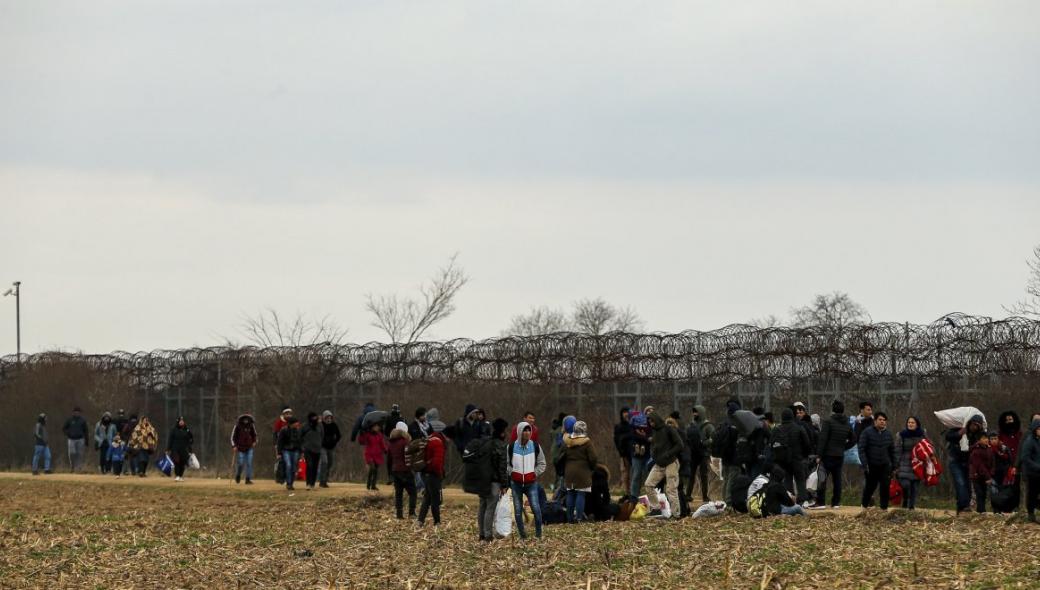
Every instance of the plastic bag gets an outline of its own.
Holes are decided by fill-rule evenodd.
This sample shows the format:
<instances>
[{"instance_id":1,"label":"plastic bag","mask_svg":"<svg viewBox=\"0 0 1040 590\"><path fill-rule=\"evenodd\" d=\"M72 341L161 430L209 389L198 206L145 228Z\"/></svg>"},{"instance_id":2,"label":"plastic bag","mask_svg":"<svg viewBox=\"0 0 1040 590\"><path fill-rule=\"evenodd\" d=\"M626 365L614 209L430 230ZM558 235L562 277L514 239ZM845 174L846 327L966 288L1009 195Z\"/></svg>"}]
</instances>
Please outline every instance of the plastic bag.
<instances>
[{"instance_id":1,"label":"plastic bag","mask_svg":"<svg viewBox=\"0 0 1040 590\"><path fill-rule=\"evenodd\" d=\"M951 429L956 428L958 429L966 427L972 416L978 415L982 416L983 422L983 431L989 428L984 414L975 407L966 406L937 411L934 414L944 426Z\"/></svg>"},{"instance_id":2,"label":"plastic bag","mask_svg":"<svg viewBox=\"0 0 1040 590\"><path fill-rule=\"evenodd\" d=\"M858 451L858 447L856 446L844 451L843 462L845 465L849 465L860 466L861 464Z\"/></svg>"},{"instance_id":3,"label":"plastic bag","mask_svg":"<svg viewBox=\"0 0 1040 590\"><path fill-rule=\"evenodd\" d=\"M819 479L819 466L817 469L813 470L808 477L806 481L806 489L813 492L817 491L818 487Z\"/></svg>"},{"instance_id":4,"label":"plastic bag","mask_svg":"<svg viewBox=\"0 0 1040 590\"><path fill-rule=\"evenodd\" d=\"M714 502L710 502L702 505L692 515L693 518L704 518L718 516L724 513L726 506L725 502L718 501Z\"/></svg>"},{"instance_id":5,"label":"plastic bag","mask_svg":"<svg viewBox=\"0 0 1040 590\"><path fill-rule=\"evenodd\" d=\"M890 504L895 505L901 504L903 495L903 489L899 481L891 478L889 488L889 500Z\"/></svg>"},{"instance_id":6,"label":"plastic bag","mask_svg":"<svg viewBox=\"0 0 1040 590\"><path fill-rule=\"evenodd\" d=\"M501 496L496 507L494 525L494 533L497 538L506 538L510 536L512 532L514 518L513 505L511 491L508 491Z\"/></svg>"},{"instance_id":7,"label":"plastic bag","mask_svg":"<svg viewBox=\"0 0 1040 590\"><path fill-rule=\"evenodd\" d=\"M201 469L200 463L197 457L194 453L190 453L188 460L188 466L190 469L197 470Z\"/></svg>"},{"instance_id":8,"label":"plastic bag","mask_svg":"<svg viewBox=\"0 0 1040 590\"><path fill-rule=\"evenodd\" d=\"M174 466L172 459L167 455L165 455L156 461L156 468L161 472L167 476L170 476L173 470Z\"/></svg>"},{"instance_id":9,"label":"plastic bag","mask_svg":"<svg viewBox=\"0 0 1040 590\"><path fill-rule=\"evenodd\" d=\"M629 520L636 521L643 520L646 516L649 510L646 504L641 503L637 503L635 507L630 515Z\"/></svg>"},{"instance_id":10,"label":"plastic bag","mask_svg":"<svg viewBox=\"0 0 1040 590\"><path fill-rule=\"evenodd\" d=\"M670 504L666 496L662 494L658 494L660 501L660 508L661 514L659 515L663 518L669 518L672 516L672 512Z\"/></svg>"}]
</instances>

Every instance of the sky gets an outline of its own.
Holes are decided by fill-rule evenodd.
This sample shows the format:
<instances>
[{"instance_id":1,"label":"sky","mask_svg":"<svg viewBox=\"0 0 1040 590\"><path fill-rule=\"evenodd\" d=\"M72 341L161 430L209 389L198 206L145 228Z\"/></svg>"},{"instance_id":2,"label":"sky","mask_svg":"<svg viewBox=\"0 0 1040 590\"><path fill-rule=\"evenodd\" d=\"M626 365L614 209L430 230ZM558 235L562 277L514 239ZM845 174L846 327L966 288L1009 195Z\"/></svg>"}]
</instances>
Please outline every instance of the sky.
<instances>
[{"instance_id":1,"label":"sky","mask_svg":"<svg viewBox=\"0 0 1040 590\"><path fill-rule=\"evenodd\" d=\"M31 2L0 0L0 285L22 280L22 352L56 349L96 352L208 346L239 338L243 319L265 309L334 319L357 343L384 339L363 308L366 293L410 294L454 253L471 279L458 296L456 313L429 333L432 339L496 337L515 315L539 304L565 308L579 298L597 297L638 310L648 331L708 330L773 314L782 317L820 292L846 291L878 321L929 322L954 311L999 317L1024 294L1028 258L1040 235L1040 2L981 2L456 2ZM14 301L0 297L0 355L15 352Z\"/></svg>"}]
</instances>

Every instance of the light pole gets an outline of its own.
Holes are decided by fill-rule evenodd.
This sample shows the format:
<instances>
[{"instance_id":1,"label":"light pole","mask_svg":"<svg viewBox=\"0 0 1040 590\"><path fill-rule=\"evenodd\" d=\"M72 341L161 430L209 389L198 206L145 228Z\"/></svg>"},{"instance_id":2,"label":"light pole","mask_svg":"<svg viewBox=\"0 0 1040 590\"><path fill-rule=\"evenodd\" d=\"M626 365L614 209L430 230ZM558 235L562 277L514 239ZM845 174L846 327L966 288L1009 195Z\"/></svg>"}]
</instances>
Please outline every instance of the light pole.
<instances>
[{"instance_id":1,"label":"light pole","mask_svg":"<svg viewBox=\"0 0 1040 590\"><path fill-rule=\"evenodd\" d=\"M4 296L14 295L16 302L16 343L17 361L20 365L21 358L20 357L20 286L21 282L16 280L13 284L13 288L8 289L4 294Z\"/></svg>"}]
</instances>

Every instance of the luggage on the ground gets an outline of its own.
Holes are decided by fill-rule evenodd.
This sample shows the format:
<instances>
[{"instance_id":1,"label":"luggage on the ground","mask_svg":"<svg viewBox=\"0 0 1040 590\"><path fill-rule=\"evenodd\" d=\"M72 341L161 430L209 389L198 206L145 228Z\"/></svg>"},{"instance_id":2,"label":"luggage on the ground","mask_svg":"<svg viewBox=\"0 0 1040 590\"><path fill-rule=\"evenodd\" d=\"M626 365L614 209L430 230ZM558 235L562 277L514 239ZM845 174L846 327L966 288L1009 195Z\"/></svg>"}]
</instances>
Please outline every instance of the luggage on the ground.
<instances>
[{"instance_id":1,"label":"luggage on the ground","mask_svg":"<svg viewBox=\"0 0 1040 590\"><path fill-rule=\"evenodd\" d=\"M703 504L692 515L693 518L704 518L718 516L724 513L726 506L725 502L717 501Z\"/></svg>"}]
</instances>

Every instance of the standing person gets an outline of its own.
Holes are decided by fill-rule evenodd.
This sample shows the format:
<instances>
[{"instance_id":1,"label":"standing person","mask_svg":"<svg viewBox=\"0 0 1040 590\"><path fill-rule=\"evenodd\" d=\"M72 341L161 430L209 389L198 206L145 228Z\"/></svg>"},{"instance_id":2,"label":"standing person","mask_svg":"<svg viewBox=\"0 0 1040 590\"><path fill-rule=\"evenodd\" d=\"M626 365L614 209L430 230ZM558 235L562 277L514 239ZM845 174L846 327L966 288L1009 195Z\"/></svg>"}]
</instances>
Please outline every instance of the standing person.
<instances>
[{"instance_id":1,"label":"standing person","mask_svg":"<svg viewBox=\"0 0 1040 590\"><path fill-rule=\"evenodd\" d=\"M1040 504L1040 416L1034 416L1029 427L1029 430L1019 448L1018 463L1021 467L1023 478L1026 483L1026 505L1029 522L1037 523L1036 509Z\"/></svg>"},{"instance_id":2,"label":"standing person","mask_svg":"<svg viewBox=\"0 0 1040 590\"><path fill-rule=\"evenodd\" d=\"M415 410L413 422L409 426L408 433L413 440L429 436L430 430L427 414L427 408L420 406Z\"/></svg>"},{"instance_id":3,"label":"standing person","mask_svg":"<svg viewBox=\"0 0 1040 590\"><path fill-rule=\"evenodd\" d=\"M112 443L109 448L107 454L111 467L111 471L115 474L116 478L120 478L122 473L126 450L126 446L118 434L113 439Z\"/></svg>"},{"instance_id":4,"label":"standing person","mask_svg":"<svg viewBox=\"0 0 1040 590\"><path fill-rule=\"evenodd\" d=\"M806 456L813 454L818 444L819 431L818 427L814 424L812 418L808 412L804 403L799 401L794 403L791 408L794 413L794 421L804 429L810 441L810 446L807 451ZM790 477L790 472L787 476Z\"/></svg>"},{"instance_id":5,"label":"standing person","mask_svg":"<svg viewBox=\"0 0 1040 590\"><path fill-rule=\"evenodd\" d=\"M42 466L45 474L51 474L51 451L49 447L48 434L46 426L46 413L40 413L34 426L34 451L32 461L32 475L39 475L40 462L44 463Z\"/></svg>"},{"instance_id":6,"label":"standing person","mask_svg":"<svg viewBox=\"0 0 1040 590\"><path fill-rule=\"evenodd\" d=\"M873 404L869 401L861 401L859 404L860 413L855 417L854 435L858 444L859 437L864 430L873 424Z\"/></svg>"},{"instance_id":7,"label":"standing person","mask_svg":"<svg viewBox=\"0 0 1040 590\"><path fill-rule=\"evenodd\" d=\"M436 427L430 435L425 451L426 464L422 474L425 492L417 519L417 527L422 528L425 524L427 513L432 512L434 528L439 527L440 521L440 508L442 501L442 481L444 477L444 470L445 450L448 440L444 433L439 430L443 425L438 422L431 425Z\"/></svg>"},{"instance_id":8,"label":"standing person","mask_svg":"<svg viewBox=\"0 0 1040 590\"><path fill-rule=\"evenodd\" d=\"M492 429L489 444L488 460L490 464L489 474L490 480L487 493L480 496L480 500L478 516L478 527L481 541L489 542L494 539L494 518L498 503L502 495L506 492L509 481L507 470L508 455L507 450L506 435L509 425L507 421L501 418L496 418L492 423Z\"/></svg>"},{"instance_id":9,"label":"standing person","mask_svg":"<svg viewBox=\"0 0 1040 590\"><path fill-rule=\"evenodd\" d=\"M531 427L532 431L531 439L537 444L539 443L538 433L538 429L535 423L535 415L531 410L526 410L523 415L522 422L526 422ZM514 431L511 436L511 442L515 442L519 439L517 433Z\"/></svg>"},{"instance_id":10,"label":"standing person","mask_svg":"<svg viewBox=\"0 0 1040 590\"><path fill-rule=\"evenodd\" d=\"M650 442L650 431L646 415L642 414L637 414L631 417L631 448L630 463L631 467L629 495L637 498L649 473L649 465L651 457Z\"/></svg>"},{"instance_id":11,"label":"standing person","mask_svg":"<svg viewBox=\"0 0 1040 590\"><path fill-rule=\"evenodd\" d=\"M279 438L281 431L285 429L288 425L289 421L293 416L293 409L287 406L283 409L272 425L276 466L275 473L275 477L276 483L281 484L286 482L287 475L290 470L295 471L295 466L289 466L284 463L284 455L279 444Z\"/></svg>"},{"instance_id":12,"label":"standing person","mask_svg":"<svg viewBox=\"0 0 1040 590\"><path fill-rule=\"evenodd\" d=\"M456 421L455 436L453 441L461 457L467 444L472 441L480 439L482 430L483 420L479 419L478 415L480 411L475 404L466 404L463 415Z\"/></svg>"},{"instance_id":13,"label":"standing person","mask_svg":"<svg viewBox=\"0 0 1040 590\"><path fill-rule=\"evenodd\" d=\"M510 479L514 512L518 535L522 540L527 538L524 526L523 509L523 498L526 496L534 516L536 529L535 534L536 538L541 538L542 528L542 518L538 478L545 471L546 463L541 447L532 439L533 426L526 422L520 422L515 429L516 440L509 445L507 468Z\"/></svg>"},{"instance_id":14,"label":"standing person","mask_svg":"<svg viewBox=\"0 0 1040 590\"><path fill-rule=\"evenodd\" d=\"M170 457L174 465L175 481L179 482L183 481L183 476L193 449L193 434L188 427L183 416L180 416L169 434L166 452Z\"/></svg>"},{"instance_id":15,"label":"standing person","mask_svg":"<svg viewBox=\"0 0 1040 590\"><path fill-rule=\"evenodd\" d=\"M281 457L282 463L285 467L285 481L287 490L291 491L295 490L293 484L302 448L303 438L299 419L294 416L289 416L286 425L279 432L277 439L277 450Z\"/></svg>"},{"instance_id":16,"label":"standing person","mask_svg":"<svg viewBox=\"0 0 1040 590\"><path fill-rule=\"evenodd\" d=\"M1018 451L1023 438L1021 428L1021 419L1015 411L1006 411L1001 413L998 422L998 439L1009 451L1012 464L1016 463Z\"/></svg>"},{"instance_id":17,"label":"standing person","mask_svg":"<svg viewBox=\"0 0 1040 590\"><path fill-rule=\"evenodd\" d=\"M88 426L86 421L81 414L81 410L78 406L73 409L72 416L67 419L62 428L63 432L67 439L67 449L71 472L76 473L82 472L83 465L86 449L86 438L88 430Z\"/></svg>"},{"instance_id":18,"label":"standing person","mask_svg":"<svg viewBox=\"0 0 1040 590\"><path fill-rule=\"evenodd\" d=\"M389 435L393 430L398 422L402 421L402 416L399 404L391 404L391 409L388 415L383 421L382 432L389 440ZM394 481L393 474L391 468L391 462L389 456L386 457L387 473L387 485L393 485ZM327 477L322 477L324 471L319 470L319 486L328 488ZM325 454L323 444L322 463L324 467ZM328 422L325 422L325 415L323 412L323 423L327 426ZM328 455L330 459L334 458L334 453ZM325 412L332 416L332 412L327 410ZM338 425L335 430L339 432Z\"/></svg>"},{"instance_id":19,"label":"standing person","mask_svg":"<svg viewBox=\"0 0 1040 590\"><path fill-rule=\"evenodd\" d=\"M583 421L577 421L574 426L573 432L564 439L565 449L563 458L565 462L564 476L567 493L566 498L566 511L568 523L576 523L585 520L585 506L586 494L591 493L592 481L592 475L598 460L587 435L587 424Z\"/></svg>"},{"instance_id":20,"label":"standing person","mask_svg":"<svg viewBox=\"0 0 1040 590\"><path fill-rule=\"evenodd\" d=\"M126 455L124 461L124 468L129 468L130 475L136 476L138 471L138 461L136 455L136 451L131 444L134 432L139 422L137 414L131 414L129 419L122 429L120 433L121 438L127 445Z\"/></svg>"},{"instance_id":21,"label":"standing person","mask_svg":"<svg viewBox=\"0 0 1040 590\"><path fill-rule=\"evenodd\" d=\"M979 435L977 442L971 447L969 459L969 477L975 493L977 513L985 513L988 486L992 484L996 467L996 461L994 452L990 442L990 437L996 437L996 433L988 434L984 432Z\"/></svg>"},{"instance_id":22,"label":"standing person","mask_svg":"<svg viewBox=\"0 0 1040 590\"><path fill-rule=\"evenodd\" d=\"M366 432L363 432L358 438L358 442L364 446L364 461L368 468L367 483L367 490L378 491L377 483L379 467L382 465L384 458L389 449L387 442L381 431L381 424L377 423L373 423Z\"/></svg>"},{"instance_id":23,"label":"standing person","mask_svg":"<svg viewBox=\"0 0 1040 590\"><path fill-rule=\"evenodd\" d=\"M115 427L117 433L126 443L127 437L124 432L129 419L127 417L124 409L118 409L116 415L112 421Z\"/></svg>"},{"instance_id":24,"label":"standing person","mask_svg":"<svg viewBox=\"0 0 1040 590\"><path fill-rule=\"evenodd\" d=\"M416 490L414 477L406 462L405 453L411 438L408 425L402 421L397 423L390 433L389 448L388 454L390 467L393 478L395 506L397 519L403 519L403 494L407 491L409 498L409 518L416 518Z\"/></svg>"},{"instance_id":25,"label":"standing person","mask_svg":"<svg viewBox=\"0 0 1040 590\"><path fill-rule=\"evenodd\" d=\"M948 430L945 437L949 454L949 470L953 477L956 496L956 510L958 515L970 507L971 499L970 468L970 448L977 443L980 435L984 433L983 424L984 420L982 415L976 414L970 418L967 426Z\"/></svg>"},{"instance_id":26,"label":"standing person","mask_svg":"<svg viewBox=\"0 0 1040 590\"><path fill-rule=\"evenodd\" d=\"M899 434L899 440L898 444L899 456L897 479L903 491L902 507L914 511L919 491L920 481L913 468L912 454L913 450L921 441L926 439L926 434L918 417L912 416L906 419L905 427Z\"/></svg>"},{"instance_id":27,"label":"standing person","mask_svg":"<svg viewBox=\"0 0 1040 590\"><path fill-rule=\"evenodd\" d=\"M733 422L732 414L741 409L740 401L736 398L730 398L726 403L727 419L717 427L712 449L712 455L721 459L724 499L727 506L733 506L733 485L736 479L742 472L742 467L736 456L736 447L738 432Z\"/></svg>"},{"instance_id":28,"label":"standing person","mask_svg":"<svg viewBox=\"0 0 1040 590\"><path fill-rule=\"evenodd\" d=\"M693 464L693 455L694 449L690 446L694 438L697 444L700 444L700 433L695 424L690 424L692 428L696 429L695 433L691 436L683 425L680 418L680 412L676 410L671 413L665 421L666 425L670 426L678 432L683 443L683 447L679 455L679 483L677 489L680 518L690 516L691 512L690 507L691 483Z\"/></svg>"},{"instance_id":29,"label":"standing person","mask_svg":"<svg viewBox=\"0 0 1040 590\"><path fill-rule=\"evenodd\" d=\"M709 420L705 407L701 405L694 405L692 411L693 423L697 425L701 434L701 445L702 449L701 458L698 464L694 466L692 471L691 488L695 485L697 477L699 476L703 503L710 502L708 477L710 470L711 455L709 451L713 445L715 433L715 427ZM692 498L692 488L690 493Z\"/></svg>"},{"instance_id":30,"label":"standing person","mask_svg":"<svg viewBox=\"0 0 1040 590\"><path fill-rule=\"evenodd\" d=\"M96 423L94 431L94 447L99 456L99 469L102 474L107 474L110 470L110 462L108 459L108 449L117 433L116 427L109 412L105 412L100 420Z\"/></svg>"},{"instance_id":31,"label":"standing person","mask_svg":"<svg viewBox=\"0 0 1040 590\"><path fill-rule=\"evenodd\" d=\"M375 410L375 406L370 402L365 404L361 413L357 418L351 432L350 442L357 442L358 438L364 431L364 417L369 413Z\"/></svg>"},{"instance_id":32,"label":"standing person","mask_svg":"<svg viewBox=\"0 0 1040 590\"><path fill-rule=\"evenodd\" d=\"M340 430L334 419L333 413L329 410L325 410L322 415L323 437L319 467L319 486L323 488L329 488L328 482L331 471L334 465L335 453L335 449L342 437ZM389 455L387 458L388 468L390 468ZM391 477L393 481L393 474L391 470ZM396 412L400 417L400 411ZM395 425L401 421L394 422ZM407 433L407 426L404 431ZM394 408L398 407L395 403Z\"/></svg>"},{"instance_id":33,"label":"standing person","mask_svg":"<svg viewBox=\"0 0 1040 590\"><path fill-rule=\"evenodd\" d=\"M652 506L664 507L656 487L665 478L665 495L669 503L672 519L678 519L680 515L678 493L679 467L678 459L683 447L682 439L676 429L666 424L664 417L656 413L651 413L648 419L652 429L651 453L654 464L645 483L645 487ZM660 508L656 508L650 514L660 513Z\"/></svg>"},{"instance_id":34,"label":"standing person","mask_svg":"<svg viewBox=\"0 0 1040 590\"><path fill-rule=\"evenodd\" d=\"M301 435L301 447L306 463L305 477L306 481L306 490L313 491L316 484L319 465L321 457L321 451L324 438L322 424L317 413L309 412L307 418L307 424L303 427ZM382 453L380 453L380 464L382 460ZM383 440L382 434L378 439Z\"/></svg>"},{"instance_id":35,"label":"standing person","mask_svg":"<svg viewBox=\"0 0 1040 590\"><path fill-rule=\"evenodd\" d=\"M812 442L802 420L795 422L795 414L790 408L783 408L781 415L781 425L772 431L769 443L773 464L782 468L785 474L786 479L782 482L789 491L796 492L796 502L800 505L808 501L808 493L806 487L807 475L805 469L805 460L813 451Z\"/></svg>"},{"instance_id":36,"label":"standing person","mask_svg":"<svg viewBox=\"0 0 1040 590\"><path fill-rule=\"evenodd\" d=\"M614 427L613 440L615 449L618 453L620 466L620 471L623 489L628 491L631 487L631 480L630 476L631 468L631 463L632 427L630 421L630 408L626 406L621 408L619 415L619 421Z\"/></svg>"},{"instance_id":37,"label":"standing person","mask_svg":"<svg viewBox=\"0 0 1040 590\"><path fill-rule=\"evenodd\" d=\"M842 474L845 451L856 445L856 437L852 427L845 415L845 405L839 400L833 400L832 405L832 413L826 420L822 421L821 430L817 446L817 462L822 465L826 479L830 480L832 485L832 497L831 504L832 508L837 508L841 505L842 485ZM812 507L824 508L827 504L826 497L826 481L819 481L817 491L817 501Z\"/></svg>"},{"instance_id":38,"label":"standing person","mask_svg":"<svg viewBox=\"0 0 1040 590\"><path fill-rule=\"evenodd\" d=\"M244 471L246 485L252 485L254 449L258 441L258 436L253 418L248 412L239 416L231 436L231 443L233 450L236 454L236 461L235 482L239 485Z\"/></svg>"},{"instance_id":39,"label":"standing person","mask_svg":"<svg viewBox=\"0 0 1040 590\"><path fill-rule=\"evenodd\" d=\"M554 492L553 497L557 502L559 498L563 498L564 490L564 466L563 455L565 447L564 444L564 438L567 433L565 427L564 423L567 418L566 414L561 412L552 422L551 439L551 462L554 469L555 480L550 489ZM569 426L573 429L573 423Z\"/></svg>"},{"instance_id":40,"label":"standing person","mask_svg":"<svg viewBox=\"0 0 1040 590\"><path fill-rule=\"evenodd\" d=\"M875 489L879 487L880 505L881 510L887 510L889 501L889 487L894 468L898 465L898 456L893 438L887 427L887 414L878 411L873 417L873 423L862 432L858 444L858 450L862 468L865 474L865 484L861 505L865 508L869 507Z\"/></svg>"},{"instance_id":41,"label":"standing person","mask_svg":"<svg viewBox=\"0 0 1040 590\"><path fill-rule=\"evenodd\" d=\"M134 459L137 464L136 475L143 478L146 474L150 458L157 448L158 442L158 434L146 416L142 416L134 428L130 441L129 448L132 450Z\"/></svg>"}]
</instances>

